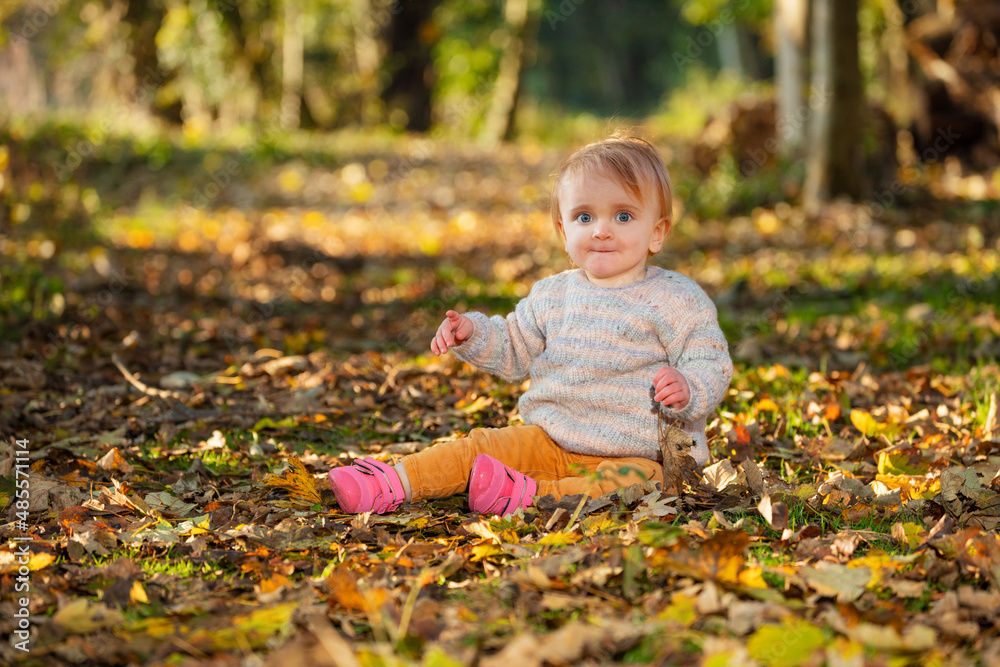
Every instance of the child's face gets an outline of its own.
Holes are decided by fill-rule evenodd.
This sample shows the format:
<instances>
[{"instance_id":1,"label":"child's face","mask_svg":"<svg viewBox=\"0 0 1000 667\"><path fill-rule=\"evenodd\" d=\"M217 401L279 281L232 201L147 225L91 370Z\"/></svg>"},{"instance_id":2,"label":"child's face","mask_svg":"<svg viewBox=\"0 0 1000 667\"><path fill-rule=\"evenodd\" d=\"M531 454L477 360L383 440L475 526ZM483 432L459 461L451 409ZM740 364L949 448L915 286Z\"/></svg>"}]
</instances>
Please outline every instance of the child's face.
<instances>
[{"instance_id":1,"label":"child's face","mask_svg":"<svg viewBox=\"0 0 1000 667\"><path fill-rule=\"evenodd\" d=\"M575 264L583 270L591 283L609 287L629 285L644 278L647 254L658 252L670 227L670 219L661 215L657 198L649 194L643 199L638 199L619 181L601 174L581 173L574 175L564 175L559 184L559 227L565 239L565 248Z\"/></svg>"}]
</instances>

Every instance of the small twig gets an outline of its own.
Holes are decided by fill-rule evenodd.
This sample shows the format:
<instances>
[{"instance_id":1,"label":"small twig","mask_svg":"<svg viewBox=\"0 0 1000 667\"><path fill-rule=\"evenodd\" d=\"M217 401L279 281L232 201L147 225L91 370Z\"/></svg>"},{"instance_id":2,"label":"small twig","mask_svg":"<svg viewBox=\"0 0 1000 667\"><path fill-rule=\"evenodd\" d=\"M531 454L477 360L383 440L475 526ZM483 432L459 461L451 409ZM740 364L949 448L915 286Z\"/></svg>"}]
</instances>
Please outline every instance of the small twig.
<instances>
[{"instance_id":1,"label":"small twig","mask_svg":"<svg viewBox=\"0 0 1000 667\"><path fill-rule=\"evenodd\" d=\"M112 361L123 375L127 381L143 393L150 396L166 399L173 399L183 401L187 400L188 396L177 392L164 390L146 385L133 375L123 364L116 353L112 353Z\"/></svg>"},{"instance_id":2,"label":"small twig","mask_svg":"<svg viewBox=\"0 0 1000 667\"><path fill-rule=\"evenodd\" d=\"M412 585L403 608L398 628L396 633L397 643L403 641L407 634L412 616L415 606L417 597L423 585L424 577L428 571L428 567L424 567L413 585Z\"/></svg>"}]
</instances>

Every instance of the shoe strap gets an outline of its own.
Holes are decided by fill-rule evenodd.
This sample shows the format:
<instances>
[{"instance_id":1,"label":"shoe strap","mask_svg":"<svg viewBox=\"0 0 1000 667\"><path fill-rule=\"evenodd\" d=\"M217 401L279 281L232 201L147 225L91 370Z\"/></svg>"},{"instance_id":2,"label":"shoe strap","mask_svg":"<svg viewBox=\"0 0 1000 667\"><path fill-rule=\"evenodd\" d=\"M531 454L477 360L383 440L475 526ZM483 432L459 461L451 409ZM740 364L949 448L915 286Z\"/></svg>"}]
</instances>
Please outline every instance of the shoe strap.
<instances>
[{"instance_id":1,"label":"shoe strap","mask_svg":"<svg viewBox=\"0 0 1000 667\"><path fill-rule=\"evenodd\" d=\"M513 487L509 496L502 496L498 498L490 508L487 513L498 514L501 516L506 516L518 507L524 507L523 502L527 487L527 476L505 465L502 470L513 483ZM497 504L506 501L500 510L496 510Z\"/></svg>"},{"instance_id":2,"label":"shoe strap","mask_svg":"<svg viewBox=\"0 0 1000 667\"><path fill-rule=\"evenodd\" d=\"M380 492L374 499L376 513L381 514L394 510L405 501L405 495L399 475L392 467L373 458L367 457L354 462L354 466L358 467L362 473L374 476L378 481ZM386 498L387 493L392 498Z\"/></svg>"}]
</instances>

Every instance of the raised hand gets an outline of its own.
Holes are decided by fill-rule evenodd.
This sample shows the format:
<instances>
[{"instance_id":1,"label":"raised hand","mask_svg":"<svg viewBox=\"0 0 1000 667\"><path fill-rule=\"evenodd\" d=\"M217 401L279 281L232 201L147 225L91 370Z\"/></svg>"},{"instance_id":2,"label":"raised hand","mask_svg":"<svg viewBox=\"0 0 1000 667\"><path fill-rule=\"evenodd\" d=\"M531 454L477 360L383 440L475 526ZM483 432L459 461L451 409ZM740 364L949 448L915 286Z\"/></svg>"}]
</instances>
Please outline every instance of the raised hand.
<instances>
[{"instance_id":1,"label":"raised hand","mask_svg":"<svg viewBox=\"0 0 1000 667\"><path fill-rule=\"evenodd\" d=\"M666 407L677 409L683 409L690 400L690 388L682 373L673 368L665 366L659 369L654 378L654 385L655 389L654 400Z\"/></svg>"},{"instance_id":2,"label":"raised hand","mask_svg":"<svg viewBox=\"0 0 1000 667\"><path fill-rule=\"evenodd\" d=\"M458 346L472 335L474 329L472 321L467 317L449 309L446 314L446 318L439 327L431 343L431 351L436 355L441 355L447 352L450 347Z\"/></svg>"}]
</instances>

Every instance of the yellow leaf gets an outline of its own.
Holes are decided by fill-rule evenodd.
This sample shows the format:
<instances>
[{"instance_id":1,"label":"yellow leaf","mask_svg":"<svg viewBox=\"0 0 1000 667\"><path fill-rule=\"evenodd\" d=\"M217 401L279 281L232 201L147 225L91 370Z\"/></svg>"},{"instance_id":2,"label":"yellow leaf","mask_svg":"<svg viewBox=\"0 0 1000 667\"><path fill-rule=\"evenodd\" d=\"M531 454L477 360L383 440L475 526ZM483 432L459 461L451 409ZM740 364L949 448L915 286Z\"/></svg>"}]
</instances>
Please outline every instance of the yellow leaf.
<instances>
[{"instance_id":1,"label":"yellow leaf","mask_svg":"<svg viewBox=\"0 0 1000 667\"><path fill-rule=\"evenodd\" d=\"M254 611L248 615L234 616L230 627L210 631L202 630L193 633L186 639L192 644L197 646L205 644L218 650L233 649L245 646L256 647L261 646L273 635L286 633L292 631L291 616L300 603L294 602Z\"/></svg>"},{"instance_id":2,"label":"yellow leaf","mask_svg":"<svg viewBox=\"0 0 1000 667\"><path fill-rule=\"evenodd\" d=\"M138 602L148 604L149 600L147 595L143 587L140 582L138 580L134 581L130 591L130 600L133 602Z\"/></svg>"},{"instance_id":3,"label":"yellow leaf","mask_svg":"<svg viewBox=\"0 0 1000 667\"><path fill-rule=\"evenodd\" d=\"M695 598L679 593L677 593L672 596L670 605L658 615L658 619L675 621L684 627L689 627L698 619L698 615Z\"/></svg>"},{"instance_id":4,"label":"yellow leaf","mask_svg":"<svg viewBox=\"0 0 1000 667\"><path fill-rule=\"evenodd\" d=\"M905 452L889 452L881 451L878 457L878 472L882 475L924 475L928 470L929 466L925 465L910 465L910 455Z\"/></svg>"},{"instance_id":5,"label":"yellow leaf","mask_svg":"<svg viewBox=\"0 0 1000 667\"><path fill-rule=\"evenodd\" d=\"M205 515L182 522L177 528L179 536L193 536L210 532L210 515Z\"/></svg>"},{"instance_id":6,"label":"yellow leaf","mask_svg":"<svg viewBox=\"0 0 1000 667\"><path fill-rule=\"evenodd\" d=\"M875 480L884 483L888 489L901 489L903 493L902 497L904 500L917 498L932 499L940 492L941 487L940 478L930 479L921 476L878 474ZM887 469L891 466L887 465Z\"/></svg>"},{"instance_id":7,"label":"yellow leaf","mask_svg":"<svg viewBox=\"0 0 1000 667\"><path fill-rule=\"evenodd\" d=\"M0 574L15 574L25 565L20 562L19 558L10 552L3 552L0 556ZM33 572L44 568L51 564L55 559L54 555L44 552L30 554L26 564L29 570Z\"/></svg>"},{"instance_id":8,"label":"yellow leaf","mask_svg":"<svg viewBox=\"0 0 1000 667\"><path fill-rule=\"evenodd\" d=\"M761 575L763 571L761 567L749 567L739 572L738 579L739 583L750 588L765 589L769 587Z\"/></svg>"},{"instance_id":9,"label":"yellow leaf","mask_svg":"<svg viewBox=\"0 0 1000 667\"><path fill-rule=\"evenodd\" d=\"M99 602L92 602L85 598L77 598L70 603L56 611L52 618L53 622L68 634L88 634L95 631L120 625L125 621L121 613Z\"/></svg>"},{"instance_id":10,"label":"yellow leaf","mask_svg":"<svg viewBox=\"0 0 1000 667\"><path fill-rule=\"evenodd\" d=\"M850 416L852 424L863 434L868 437L874 437L879 433L880 425L871 414L863 410L857 409L852 409Z\"/></svg>"},{"instance_id":11,"label":"yellow leaf","mask_svg":"<svg viewBox=\"0 0 1000 667\"><path fill-rule=\"evenodd\" d=\"M424 656L421 663L421 667L463 667L466 663L457 660L450 656L440 647L434 645Z\"/></svg>"},{"instance_id":12,"label":"yellow leaf","mask_svg":"<svg viewBox=\"0 0 1000 667\"><path fill-rule=\"evenodd\" d=\"M287 489L292 500L297 501L306 506L311 506L322 502L320 496L316 490L315 482L311 474L306 471L304 466L298 457L293 455L289 460L290 469L284 472L280 477L269 473L263 480L264 485Z\"/></svg>"},{"instance_id":13,"label":"yellow leaf","mask_svg":"<svg viewBox=\"0 0 1000 667\"><path fill-rule=\"evenodd\" d=\"M881 581L885 571L897 571L907 563L896 560L891 556L880 550L873 550L864 556L850 560L845 566L852 569L869 568L871 572L871 578L867 587L878 585Z\"/></svg>"},{"instance_id":14,"label":"yellow leaf","mask_svg":"<svg viewBox=\"0 0 1000 667\"><path fill-rule=\"evenodd\" d=\"M893 537L898 541L905 544L912 549L920 545L925 539L928 533L926 529L919 524L912 522L898 522L893 526L892 533Z\"/></svg>"},{"instance_id":15,"label":"yellow leaf","mask_svg":"<svg viewBox=\"0 0 1000 667\"><path fill-rule=\"evenodd\" d=\"M763 398L756 403L755 410L759 412L762 411L769 411L776 412L781 411L779 407L772 399L768 398Z\"/></svg>"},{"instance_id":16,"label":"yellow leaf","mask_svg":"<svg viewBox=\"0 0 1000 667\"><path fill-rule=\"evenodd\" d=\"M504 553L502 548L494 544L480 544L472 547L473 556L471 560L477 562L483 559L491 556L500 555Z\"/></svg>"},{"instance_id":17,"label":"yellow leaf","mask_svg":"<svg viewBox=\"0 0 1000 667\"><path fill-rule=\"evenodd\" d=\"M538 544L542 545L563 546L578 542L583 538L579 535L574 533L557 532L547 534L537 541Z\"/></svg>"},{"instance_id":18,"label":"yellow leaf","mask_svg":"<svg viewBox=\"0 0 1000 667\"><path fill-rule=\"evenodd\" d=\"M826 644L822 630L806 621L793 616L787 616L780 626L770 624L761 626L748 640L747 647L750 656L770 667L795 667L809 661L815 651Z\"/></svg>"}]
</instances>

